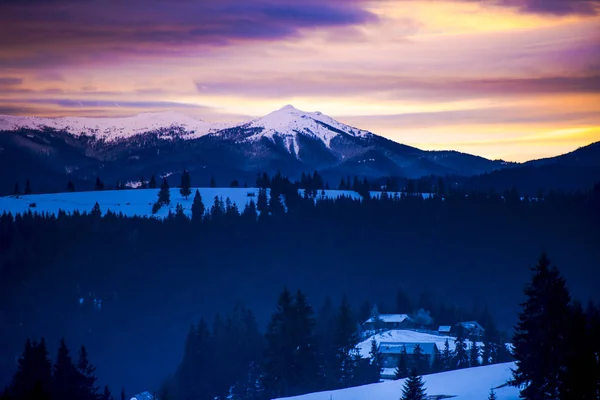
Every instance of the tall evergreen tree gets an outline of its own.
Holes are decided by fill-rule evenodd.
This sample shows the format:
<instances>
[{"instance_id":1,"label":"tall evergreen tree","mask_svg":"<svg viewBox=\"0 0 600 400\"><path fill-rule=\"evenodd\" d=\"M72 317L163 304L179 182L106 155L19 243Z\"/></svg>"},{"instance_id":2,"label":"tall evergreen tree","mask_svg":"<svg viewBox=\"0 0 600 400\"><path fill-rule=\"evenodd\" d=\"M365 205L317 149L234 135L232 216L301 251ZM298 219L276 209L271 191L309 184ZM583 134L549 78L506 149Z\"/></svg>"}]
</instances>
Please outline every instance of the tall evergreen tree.
<instances>
[{"instance_id":1,"label":"tall evergreen tree","mask_svg":"<svg viewBox=\"0 0 600 400\"><path fill-rule=\"evenodd\" d=\"M155 189L157 188L157 184L156 179L154 173L151 177L150 182L149 180L148 187L151 189Z\"/></svg>"},{"instance_id":2,"label":"tall evergreen tree","mask_svg":"<svg viewBox=\"0 0 600 400\"><path fill-rule=\"evenodd\" d=\"M264 358L264 374L262 378L262 382L268 396L273 398L278 397L284 397L293 394L295 379L293 368L296 356L296 349L293 337L294 334L293 329L294 310L293 297L286 287L277 300L277 310L271 317L265 336L267 346Z\"/></svg>"},{"instance_id":3,"label":"tall evergreen tree","mask_svg":"<svg viewBox=\"0 0 600 400\"><path fill-rule=\"evenodd\" d=\"M27 195L32 194L32 191L30 181L28 178L26 181L25 189L24 190L24 194Z\"/></svg>"},{"instance_id":4,"label":"tall evergreen tree","mask_svg":"<svg viewBox=\"0 0 600 400\"><path fill-rule=\"evenodd\" d=\"M410 370L408 366L408 355L407 350L405 345L403 345L398 359L398 364L395 370L395 379L402 379L408 377L410 373Z\"/></svg>"},{"instance_id":5,"label":"tall evergreen tree","mask_svg":"<svg viewBox=\"0 0 600 400\"><path fill-rule=\"evenodd\" d=\"M564 280L557 269L552 266L546 254L542 255L533 269L533 276L531 281L525 288L526 301L521 304L522 308L513 338L514 354L516 361L516 368L513 372L515 384L524 387L521 391L521 397L525 399L559 398L564 385L562 371L565 367L567 350L565 345L566 327L569 322L569 310L570 296Z\"/></svg>"},{"instance_id":6,"label":"tall evergreen tree","mask_svg":"<svg viewBox=\"0 0 600 400\"><path fill-rule=\"evenodd\" d=\"M268 214L268 203L267 192L265 188L260 188L258 193L257 204L256 203L257 209L260 213L261 217L266 217Z\"/></svg>"},{"instance_id":7,"label":"tall evergreen tree","mask_svg":"<svg viewBox=\"0 0 600 400\"><path fill-rule=\"evenodd\" d=\"M180 188L180 193L183 197L187 199L191 194L191 178L189 172L185 169L182 174Z\"/></svg>"},{"instance_id":8,"label":"tall evergreen tree","mask_svg":"<svg viewBox=\"0 0 600 400\"><path fill-rule=\"evenodd\" d=\"M105 190L104 189L104 184L101 180L100 177L97 177L95 184L94 190L99 191Z\"/></svg>"},{"instance_id":9,"label":"tall evergreen tree","mask_svg":"<svg viewBox=\"0 0 600 400\"><path fill-rule=\"evenodd\" d=\"M427 374L429 371L429 365L428 358L420 344L416 344L413 349L413 361L414 367L419 375Z\"/></svg>"},{"instance_id":10,"label":"tall evergreen tree","mask_svg":"<svg viewBox=\"0 0 600 400\"><path fill-rule=\"evenodd\" d=\"M383 367L381 352L380 351L380 347L374 337L371 341L370 358L370 363L369 376L368 383L375 383L380 381L381 372Z\"/></svg>"},{"instance_id":11,"label":"tall evergreen tree","mask_svg":"<svg viewBox=\"0 0 600 400\"><path fill-rule=\"evenodd\" d=\"M21 195L20 190L18 182L16 182L14 187L13 194L14 195Z\"/></svg>"},{"instance_id":12,"label":"tall evergreen tree","mask_svg":"<svg viewBox=\"0 0 600 400\"><path fill-rule=\"evenodd\" d=\"M314 312L312 308L308 303L304 294L300 290L296 293L293 311L293 317L294 333L296 345L296 369L295 374L298 379L296 389L296 394L307 393L316 389L315 384L318 379L318 363L316 357L316 351L313 331L315 323Z\"/></svg>"},{"instance_id":13,"label":"tall evergreen tree","mask_svg":"<svg viewBox=\"0 0 600 400\"><path fill-rule=\"evenodd\" d=\"M52 389L52 394L54 399L76 399L78 394L78 386L80 382L80 374L76 369L71 358L64 339L61 339L56 359L53 370Z\"/></svg>"},{"instance_id":14,"label":"tall evergreen tree","mask_svg":"<svg viewBox=\"0 0 600 400\"><path fill-rule=\"evenodd\" d=\"M108 386L104 386L103 393L99 396L99 400L114 400L114 399L111 392L109 387ZM169 400L167 399L161 399L164 400Z\"/></svg>"},{"instance_id":15,"label":"tall evergreen tree","mask_svg":"<svg viewBox=\"0 0 600 400\"><path fill-rule=\"evenodd\" d=\"M491 389L490 390L490 394L489 392L488 400L497 400L497 397L493 388Z\"/></svg>"},{"instance_id":16,"label":"tall evergreen tree","mask_svg":"<svg viewBox=\"0 0 600 400\"><path fill-rule=\"evenodd\" d=\"M434 373L438 373L443 371L444 370L444 366L443 355L442 351L435 351L433 356L433 360L431 368L431 372Z\"/></svg>"},{"instance_id":17,"label":"tall evergreen tree","mask_svg":"<svg viewBox=\"0 0 600 400\"><path fill-rule=\"evenodd\" d=\"M98 389L95 385L98 378L94 375L96 368L89 360L86 348L81 345L78 356L78 360L76 364L76 368L79 374L78 390L79 392L78 399L83 400L96 400L98 395Z\"/></svg>"},{"instance_id":18,"label":"tall evergreen tree","mask_svg":"<svg viewBox=\"0 0 600 400\"><path fill-rule=\"evenodd\" d=\"M411 374L405 382L403 388L401 400L426 400L426 391L424 387L424 383L421 377L417 374L416 370L413 369Z\"/></svg>"},{"instance_id":19,"label":"tall evergreen tree","mask_svg":"<svg viewBox=\"0 0 600 400\"><path fill-rule=\"evenodd\" d=\"M249 221L254 222L257 220L258 215L256 205L252 199L251 199L249 203L247 204L242 213L242 215L245 219Z\"/></svg>"},{"instance_id":20,"label":"tall evergreen tree","mask_svg":"<svg viewBox=\"0 0 600 400\"><path fill-rule=\"evenodd\" d=\"M74 184L70 179L67 184L67 186L66 190L69 192L75 192L75 188Z\"/></svg>"},{"instance_id":21,"label":"tall evergreen tree","mask_svg":"<svg viewBox=\"0 0 600 400\"><path fill-rule=\"evenodd\" d=\"M25 399L40 400L48 400L51 398L52 368L51 362L48 357L48 352L43 337L39 343L33 342L27 340L24 351L18 362L18 367L8 391L11 398L17 400Z\"/></svg>"},{"instance_id":22,"label":"tall evergreen tree","mask_svg":"<svg viewBox=\"0 0 600 400\"><path fill-rule=\"evenodd\" d=\"M338 375L337 380L339 387L348 387L352 386L356 383L357 379L356 375L357 363L359 357L356 353L356 346L359 341L357 330L357 325L349 304L347 299L344 295L336 318L336 322L334 340L334 345L336 349L336 356L337 363L336 370Z\"/></svg>"},{"instance_id":23,"label":"tall evergreen tree","mask_svg":"<svg viewBox=\"0 0 600 400\"><path fill-rule=\"evenodd\" d=\"M195 222L201 222L204 216L205 212L205 206L202 200L202 197L198 189L197 189L194 196L193 202L191 207L192 217L192 221Z\"/></svg>"},{"instance_id":24,"label":"tall evergreen tree","mask_svg":"<svg viewBox=\"0 0 600 400\"><path fill-rule=\"evenodd\" d=\"M454 367L458 369L467 368L469 367L469 356L467 350L465 339L463 335L459 333L458 337L455 340L455 344Z\"/></svg>"},{"instance_id":25,"label":"tall evergreen tree","mask_svg":"<svg viewBox=\"0 0 600 400\"><path fill-rule=\"evenodd\" d=\"M166 178L167 177L165 177L161 186L160 190L158 194L158 203L162 205L169 205L170 203L170 192L168 182Z\"/></svg>"},{"instance_id":26,"label":"tall evergreen tree","mask_svg":"<svg viewBox=\"0 0 600 400\"><path fill-rule=\"evenodd\" d=\"M213 188L217 187L217 184L215 179L212 175L210 178L210 181L209 185L212 189Z\"/></svg>"},{"instance_id":27,"label":"tall evergreen tree","mask_svg":"<svg viewBox=\"0 0 600 400\"><path fill-rule=\"evenodd\" d=\"M444 350L443 348L441 359L442 357L442 363L443 367L442 371L447 371L453 369L453 361L455 356L453 351L451 351L448 338L447 337L444 343Z\"/></svg>"},{"instance_id":28,"label":"tall evergreen tree","mask_svg":"<svg viewBox=\"0 0 600 400\"><path fill-rule=\"evenodd\" d=\"M598 376L598 365L600 362L597 343L599 336L594 335L592 329L593 324L588 310L587 316L579 302L575 302L571 307L567 332L565 339L567 346L565 353L565 366L562 370L561 381L564 383L560 389L560 399L568 399L595 400L600 398L598 389L600 384L600 376Z\"/></svg>"}]
</instances>

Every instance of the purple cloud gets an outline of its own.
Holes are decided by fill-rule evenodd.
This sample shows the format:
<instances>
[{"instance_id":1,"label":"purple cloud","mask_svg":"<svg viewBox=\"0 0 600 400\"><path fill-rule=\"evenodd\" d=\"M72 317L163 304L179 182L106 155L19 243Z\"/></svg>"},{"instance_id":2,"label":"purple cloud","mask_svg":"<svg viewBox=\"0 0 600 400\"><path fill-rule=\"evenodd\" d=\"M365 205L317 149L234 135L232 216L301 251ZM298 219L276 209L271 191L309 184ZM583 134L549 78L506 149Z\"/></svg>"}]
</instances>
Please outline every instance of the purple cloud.
<instances>
[{"instance_id":1,"label":"purple cloud","mask_svg":"<svg viewBox=\"0 0 600 400\"><path fill-rule=\"evenodd\" d=\"M20 78L10 77L0 77L0 86L7 86L20 85L23 81L24 80Z\"/></svg>"},{"instance_id":2,"label":"purple cloud","mask_svg":"<svg viewBox=\"0 0 600 400\"><path fill-rule=\"evenodd\" d=\"M571 77L565 76L513 79L515 78L475 79L470 80L445 78L424 79L390 76L391 75L353 74L340 73L336 74L320 73L322 74L302 74L293 79L286 76L255 77L251 80L234 79L203 81L195 81L199 93L207 95L226 95L242 91L246 96L272 98L284 98L301 95L308 96L332 96L364 95L376 93L384 93L400 98L410 98L416 100L446 100L462 98L476 98L484 96L502 96L570 93L600 93L600 75Z\"/></svg>"},{"instance_id":3,"label":"purple cloud","mask_svg":"<svg viewBox=\"0 0 600 400\"><path fill-rule=\"evenodd\" d=\"M104 53L127 55L139 53L174 52L189 48L197 49L204 46L222 46L241 41L256 40L268 41L298 36L303 28L314 29L335 26L350 26L378 20L376 16L365 9L360 1L354 0L343 1L335 0L249 0L242 2L235 0L206 1L202 0L177 0L173 1L155 0L87 0L83 1L65 0L43 1L39 0L11 1L0 2L0 48L4 49L5 57L0 56L0 65L11 67L60 64L65 62L84 61L97 61L98 56ZM24 49L29 53L15 57L15 53L20 52Z\"/></svg>"},{"instance_id":4,"label":"purple cloud","mask_svg":"<svg viewBox=\"0 0 600 400\"><path fill-rule=\"evenodd\" d=\"M514 7L515 7L524 12L541 14L564 15L576 14L585 15L596 15L600 7L600 2L596 0L488 0L494 3Z\"/></svg>"}]
</instances>

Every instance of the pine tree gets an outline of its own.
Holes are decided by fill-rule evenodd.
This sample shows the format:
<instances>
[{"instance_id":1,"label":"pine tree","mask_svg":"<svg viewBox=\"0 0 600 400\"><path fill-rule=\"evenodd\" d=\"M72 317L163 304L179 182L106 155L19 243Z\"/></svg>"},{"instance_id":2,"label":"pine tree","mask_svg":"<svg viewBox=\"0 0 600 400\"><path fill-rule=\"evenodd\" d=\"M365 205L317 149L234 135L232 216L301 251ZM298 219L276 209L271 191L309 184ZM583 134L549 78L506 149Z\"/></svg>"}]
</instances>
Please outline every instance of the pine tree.
<instances>
[{"instance_id":1,"label":"pine tree","mask_svg":"<svg viewBox=\"0 0 600 400\"><path fill-rule=\"evenodd\" d=\"M189 172L186 170L184 170L181 179L180 189L180 193L183 197L187 199L191 194L191 178Z\"/></svg>"},{"instance_id":2,"label":"pine tree","mask_svg":"<svg viewBox=\"0 0 600 400\"><path fill-rule=\"evenodd\" d=\"M126 400L126 397L125 390L126 389L122 388L120 396L121 400Z\"/></svg>"},{"instance_id":3,"label":"pine tree","mask_svg":"<svg viewBox=\"0 0 600 400\"><path fill-rule=\"evenodd\" d=\"M543 253L533 270L533 276L531 281L525 288L526 301L521 304L522 308L513 338L514 354L516 361L516 368L513 372L515 385L524 386L520 393L523 399L559 398L563 387L563 377L561 371L565 368L567 351L564 338L569 334L565 330L569 323L569 310L570 296L565 282L556 267L552 267L547 255Z\"/></svg>"},{"instance_id":4,"label":"pine tree","mask_svg":"<svg viewBox=\"0 0 600 400\"><path fill-rule=\"evenodd\" d=\"M77 386L78 385L80 376L73 363L66 345L64 339L61 339L56 359L53 370L53 375L52 394L54 399L74 399L78 395Z\"/></svg>"},{"instance_id":5,"label":"pine tree","mask_svg":"<svg viewBox=\"0 0 600 400\"><path fill-rule=\"evenodd\" d=\"M256 203L257 209L260 213L261 217L266 217L268 214L268 202L266 189L262 188L260 188L258 193L257 204Z\"/></svg>"},{"instance_id":6,"label":"pine tree","mask_svg":"<svg viewBox=\"0 0 600 400\"><path fill-rule=\"evenodd\" d=\"M75 192L75 187L72 181L70 179L67 184L67 186L66 190L69 192Z\"/></svg>"},{"instance_id":7,"label":"pine tree","mask_svg":"<svg viewBox=\"0 0 600 400\"><path fill-rule=\"evenodd\" d=\"M469 367L469 358L466 345L465 339L462 334L459 333L458 337L455 340L455 347L454 364L455 368L460 369Z\"/></svg>"},{"instance_id":8,"label":"pine tree","mask_svg":"<svg viewBox=\"0 0 600 400\"><path fill-rule=\"evenodd\" d=\"M594 400L600 398L597 385L600 385L600 377L597 373L600 353L597 352L598 346L598 336L594 336L592 317L594 313L593 304L586 313L579 302L574 302L571 306L567 333L565 340L567 347L565 354L565 366L562 370L561 381L564 383L560 389L560 399L567 399Z\"/></svg>"},{"instance_id":9,"label":"pine tree","mask_svg":"<svg viewBox=\"0 0 600 400\"><path fill-rule=\"evenodd\" d=\"M404 383L402 395L401 400L426 400L426 392L424 387L424 383L421 377L417 373L414 368L409 378Z\"/></svg>"},{"instance_id":10,"label":"pine tree","mask_svg":"<svg viewBox=\"0 0 600 400\"><path fill-rule=\"evenodd\" d=\"M94 374L96 368L89 362L87 351L85 347L81 346L77 363L76 368L79 373L78 391L79 389L78 399L83 400L96 400L98 388L95 386L97 378Z\"/></svg>"},{"instance_id":11,"label":"pine tree","mask_svg":"<svg viewBox=\"0 0 600 400\"><path fill-rule=\"evenodd\" d=\"M17 196L20 195L20 190L18 182L16 182L14 187L13 194L13 195Z\"/></svg>"},{"instance_id":12,"label":"pine tree","mask_svg":"<svg viewBox=\"0 0 600 400\"><path fill-rule=\"evenodd\" d=\"M170 192L168 183L166 177L165 177L161 186L160 190L158 194L158 202L162 205L169 205L170 203Z\"/></svg>"},{"instance_id":13,"label":"pine tree","mask_svg":"<svg viewBox=\"0 0 600 400\"><path fill-rule=\"evenodd\" d=\"M409 376L410 371L408 367L408 355L407 350L405 345L403 345L398 359L398 364L395 370L395 379L401 379L405 378Z\"/></svg>"},{"instance_id":14,"label":"pine tree","mask_svg":"<svg viewBox=\"0 0 600 400\"><path fill-rule=\"evenodd\" d=\"M429 371L429 366L427 358L420 344L416 344L413 349L413 353L414 367L419 375L427 374Z\"/></svg>"},{"instance_id":15,"label":"pine tree","mask_svg":"<svg viewBox=\"0 0 600 400\"><path fill-rule=\"evenodd\" d=\"M155 189L157 188L157 184L154 173L151 177L150 182L149 180L148 187L151 189Z\"/></svg>"},{"instance_id":16,"label":"pine tree","mask_svg":"<svg viewBox=\"0 0 600 400\"><path fill-rule=\"evenodd\" d=\"M33 193L32 192L30 181L31 180L27 179L26 182L24 193L25 195L29 195Z\"/></svg>"},{"instance_id":17,"label":"pine tree","mask_svg":"<svg viewBox=\"0 0 600 400\"><path fill-rule=\"evenodd\" d=\"M447 337L444 343L444 349L441 355L443 368L442 371L447 371L453 369L455 369L451 366L453 365L454 353L455 352L451 351L448 338Z\"/></svg>"},{"instance_id":18,"label":"pine tree","mask_svg":"<svg viewBox=\"0 0 600 400\"><path fill-rule=\"evenodd\" d=\"M470 367L476 367L480 365L479 356L480 358L480 349L476 341L472 340L471 342L471 346L469 350L469 363Z\"/></svg>"},{"instance_id":19,"label":"pine tree","mask_svg":"<svg viewBox=\"0 0 600 400\"><path fill-rule=\"evenodd\" d=\"M99 204L100 203L96 202L93 207L91 211L90 215L95 218L100 218L102 215L101 209Z\"/></svg>"},{"instance_id":20,"label":"pine tree","mask_svg":"<svg viewBox=\"0 0 600 400\"><path fill-rule=\"evenodd\" d=\"M493 388L491 389L490 390L490 394L489 392L488 400L497 400L497 397Z\"/></svg>"},{"instance_id":21,"label":"pine tree","mask_svg":"<svg viewBox=\"0 0 600 400\"><path fill-rule=\"evenodd\" d=\"M104 189L104 184L101 180L100 177L97 177L95 184L94 190L99 191L105 190Z\"/></svg>"},{"instance_id":22,"label":"pine tree","mask_svg":"<svg viewBox=\"0 0 600 400\"><path fill-rule=\"evenodd\" d=\"M215 178L212 175L210 178L210 182L209 186L212 188L216 188L217 186Z\"/></svg>"},{"instance_id":23,"label":"pine tree","mask_svg":"<svg viewBox=\"0 0 600 400\"><path fill-rule=\"evenodd\" d=\"M280 397L284 397L292 394L292 388L295 383L293 367L295 360L296 344L293 339L293 316L294 312L293 307L293 297L286 287L277 300L277 310L271 317L265 336L267 346L264 357L264 374L262 378L262 382L268 396L272 398Z\"/></svg>"},{"instance_id":24,"label":"pine tree","mask_svg":"<svg viewBox=\"0 0 600 400\"><path fill-rule=\"evenodd\" d=\"M192 221L195 222L201 222L204 216L205 212L205 207L203 201L202 202L202 197L198 189L197 189L194 197L191 209L192 215Z\"/></svg>"},{"instance_id":25,"label":"pine tree","mask_svg":"<svg viewBox=\"0 0 600 400\"><path fill-rule=\"evenodd\" d=\"M104 386L103 392L100 397L100 400L114 400L114 399L111 392L109 387L108 386ZM168 400L166 399L161 399L164 400Z\"/></svg>"},{"instance_id":26,"label":"pine tree","mask_svg":"<svg viewBox=\"0 0 600 400\"><path fill-rule=\"evenodd\" d=\"M374 337L371 341L370 358L370 369L369 378L367 383L374 383L379 382L383 365L382 364L382 359L380 351L380 347Z\"/></svg>"},{"instance_id":27,"label":"pine tree","mask_svg":"<svg viewBox=\"0 0 600 400\"><path fill-rule=\"evenodd\" d=\"M433 356L433 360L431 370L432 373L438 373L443 371L444 369L443 353L440 351L436 350Z\"/></svg>"},{"instance_id":28,"label":"pine tree","mask_svg":"<svg viewBox=\"0 0 600 400\"><path fill-rule=\"evenodd\" d=\"M355 320L350 308L347 298L344 296L337 315L336 320L334 340L334 344L336 351L335 357L337 361L336 370L338 375L336 380L340 388L349 387L355 384L356 380L357 358L355 351L356 346L359 341Z\"/></svg>"},{"instance_id":29,"label":"pine tree","mask_svg":"<svg viewBox=\"0 0 600 400\"><path fill-rule=\"evenodd\" d=\"M296 294L293 310L293 328L295 339L296 348L295 375L297 379L295 390L295 394L300 394L307 393L316 389L315 385L318 379L318 365L316 355L315 341L313 333L315 323L314 312L312 308L308 303L304 294L299 289Z\"/></svg>"},{"instance_id":30,"label":"pine tree","mask_svg":"<svg viewBox=\"0 0 600 400\"><path fill-rule=\"evenodd\" d=\"M249 221L254 222L257 220L258 215L257 211L256 206L253 200L250 200L250 201L244 209L242 215L245 219Z\"/></svg>"},{"instance_id":31,"label":"pine tree","mask_svg":"<svg viewBox=\"0 0 600 400\"><path fill-rule=\"evenodd\" d=\"M24 352L18 361L18 367L16 372L9 387L8 392L11 398L18 399L49 400L51 395L52 371L52 367L51 362L48 357L48 353L44 339L42 338L39 344L35 342L26 341Z\"/></svg>"}]
</instances>

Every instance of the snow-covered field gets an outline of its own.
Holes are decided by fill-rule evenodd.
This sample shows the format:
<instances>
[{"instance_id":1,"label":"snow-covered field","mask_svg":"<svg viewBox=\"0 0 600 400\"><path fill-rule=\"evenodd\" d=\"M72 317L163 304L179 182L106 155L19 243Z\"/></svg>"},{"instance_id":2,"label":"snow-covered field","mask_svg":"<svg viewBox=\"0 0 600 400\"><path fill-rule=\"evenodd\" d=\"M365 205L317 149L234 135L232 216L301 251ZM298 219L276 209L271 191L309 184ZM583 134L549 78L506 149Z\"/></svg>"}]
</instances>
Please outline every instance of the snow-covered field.
<instances>
[{"instance_id":1,"label":"snow-covered field","mask_svg":"<svg viewBox=\"0 0 600 400\"><path fill-rule=\"evenodd\" d=\"M89 212L97 201L103 213L109 210L115 213L121 213L126 216L152 216L152 205L158 198L158 189L127 189L129 190L75 192L10 196L0 197L0 213L9 212L15 214L28 212L57 214L59 210L70 213L76 210L80 212ZM216 195L224 200L229 197L232 203L235 202L241 212L252 198L256 204L259 188L231 188L227 187L215 188L197 188L200 192L207 211L213 203ZM177 203L182 205L187 216L191 216L191 206L196 188L192 188L192 195L186 200L180 194L178 188L171 188L171 203L169 207L162 207L154 217L165 218L171 209L174 213ZM350 190L325 190L325 198L336 198L343 196L355 199L362 199L358 193ZM318 191L315 201L323 197L322 191ZM378 197L382 192L370 192L372 197ZM304 191L300 189L298 194L302 195ZM423 194L424 199L430 194ZM30 206L35 203L35 207Z\"/></svg>"},{"instance_id":2,"label":"snow-covered field","mask_svg":"<svg viewBox=\"0 0 600 400\"><path fill-rule=\"evenodd\" d=\"M491 388L495 388L496 395L498 400L516 400L520 397L518 388L512 387L501 387L512 377L510 368L514 368L514 363L506 363L427 375L423 377L427 394L431 396L438 395L452 396L452 400L478 400L487 399ZM315 393L289 398L299 400L398 400L402 394L402 389L405 379L394 381L389 381L352 388Z\"/></svg>"},{"instance_id":3,"label":"snow-covered field","mask_svg":"<svg viewBox=\"0 0 600 400\"><path fill-rule=\"evenodd\" d=\"M83 212L89 212L97 201L103 214L110 210L115 213L122 213L126 216L152 216L152 204L157 201L159 189L133 189L131 190L105 191L97 191L65 193L42 194L0 197L0 213L9 212L15 214L27 212L57 214L59 210L70 213L76 210ZM216 195L224 200L228 198L237 205L241 212L252 198L256 204L259 188L208 188L204 187L199 189L207 211L212 205ZM182 205L187 216L191 216L191 206L196 188L192 188L192 195L187 199L182 197L177 187L170 190L171 196L171 204L167 207L162 207L155 216L161 218L166 217L171 209L174 213L177 203ZM326 190L325 197L336 198L343 195L359 199L360 197L356 192L348 191ZM316 198L322 197L320 192ZM35 207L30 206L35 203Z\"/></svg>"}]
</instances>

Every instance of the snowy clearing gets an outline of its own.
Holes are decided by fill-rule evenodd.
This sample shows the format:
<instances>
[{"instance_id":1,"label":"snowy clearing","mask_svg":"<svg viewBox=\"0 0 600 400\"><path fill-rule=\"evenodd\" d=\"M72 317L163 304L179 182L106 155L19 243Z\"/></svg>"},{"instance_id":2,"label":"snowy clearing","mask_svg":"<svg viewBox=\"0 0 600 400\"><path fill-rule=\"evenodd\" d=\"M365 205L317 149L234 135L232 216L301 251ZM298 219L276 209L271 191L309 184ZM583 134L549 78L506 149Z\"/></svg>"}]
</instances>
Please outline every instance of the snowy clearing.
<instances>
[{"instance_id":1,"label":"snowy clearing","mask_svg":"<svg viewBox=\"0 0 600 400\"><path fill-rule=\"evenodd\" d=\"M159 189L132 189L130 190L115 190L25 195L0 197L0 215L4 212L16 214L21 214L30 211L34 213L47 213L56 215L61 210L68 213L75 211L84 212L90 212L97 201L103 214L109 210L115 213L122 213L126 216L152 216L152 204L157 201ZM175 208L178 203L182 205L186 215L191 216L191 207L196 189L200 191L201 196L207 210L212 206L215 196L221 197L224 201L228 198L237 205L240 211L252 200L257 203L259 188L209 188L203 187L201 188L192 188L192 194L188 199L182 198L178 188L170 188L171 204L161 208L155 217L162 218L166 217L170 210L175 213ZM358 199L362 198L356 192L348 191L325 190L325 198L336 198L342 196L346 196ZM316 198L322 198L320 191Z\"/></svg>"},{"instance_id":2,"label":"snowy clearing","mask_svg":"<svg viewBox=\"0 0 600 400\"><path fill-rule=\"evenodd\" d=\"M512 377L511 368L515 367L514 363L506 363L427 375L423 377L427 394L428 396L442 395L453 396L452 399L461 400L478 400L487 399L491 388L499 388L495 390L498 400L519 400L519 388L511 387L501 387ZM293 397L286 399L307 400L398 400L402 394L402 389L405 379L395 381L390 381L357 387L338 390L314 393Z\"/></svg>"}]
</instances>

